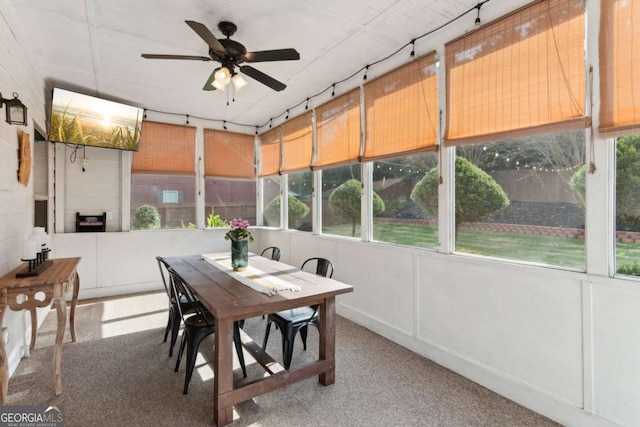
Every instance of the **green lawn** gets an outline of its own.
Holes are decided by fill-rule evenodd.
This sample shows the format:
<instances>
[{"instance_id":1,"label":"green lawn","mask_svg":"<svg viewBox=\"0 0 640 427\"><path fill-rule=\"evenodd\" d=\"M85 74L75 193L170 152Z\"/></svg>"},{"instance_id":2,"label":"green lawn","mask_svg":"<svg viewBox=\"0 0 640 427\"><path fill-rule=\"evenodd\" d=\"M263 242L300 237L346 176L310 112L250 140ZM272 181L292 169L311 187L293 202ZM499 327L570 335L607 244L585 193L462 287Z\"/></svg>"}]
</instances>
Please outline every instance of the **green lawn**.
<instances>
[{"instance_id":1,"label":"green lawn","mask_svg":"<svg viewBox=\"0 0 640 427\"><path fill-rule=\"evenodd\" d=\"M461 230L456 246L458 252L470 253L486 256L548 264L581 269L585 269L585 248L583 240L576 239L522 234L467 230ZM436 248L438 244L437 229L420 225L414 225L383 223L375 223L374 228L374 240L416 247L429 248ZM617 264L633 264L640 261L640 244L630 243L617 243L616 250ZM323 233L351 237L351 224L323 227ZM356 230L356 236L360 236L360 229L359 224Z\"/></svg>"}]
</instances>

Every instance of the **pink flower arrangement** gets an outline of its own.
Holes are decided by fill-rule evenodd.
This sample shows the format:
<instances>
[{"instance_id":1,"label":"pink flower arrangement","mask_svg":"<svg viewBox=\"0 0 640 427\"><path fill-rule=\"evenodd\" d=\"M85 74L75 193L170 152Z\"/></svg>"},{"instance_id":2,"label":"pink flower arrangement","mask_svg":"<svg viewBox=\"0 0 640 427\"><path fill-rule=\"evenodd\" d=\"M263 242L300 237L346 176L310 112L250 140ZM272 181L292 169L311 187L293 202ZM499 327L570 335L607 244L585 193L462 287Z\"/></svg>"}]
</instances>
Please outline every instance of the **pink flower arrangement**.
<instances>
[{"instance_id":1,"label":"pink flower arrangement","mask_svg":"<svg viewBox=\"0 0 640 427\"><path fill-rule=\"evenodd\" d=\"M255 241L252 234L253 230L248 229L249 225L248 221L241 218L233 218L230 224L231 230L225 234L225 239L228 240L230 239L236 241L247 239L251 242Z\"/></svg>"}]
</instances>

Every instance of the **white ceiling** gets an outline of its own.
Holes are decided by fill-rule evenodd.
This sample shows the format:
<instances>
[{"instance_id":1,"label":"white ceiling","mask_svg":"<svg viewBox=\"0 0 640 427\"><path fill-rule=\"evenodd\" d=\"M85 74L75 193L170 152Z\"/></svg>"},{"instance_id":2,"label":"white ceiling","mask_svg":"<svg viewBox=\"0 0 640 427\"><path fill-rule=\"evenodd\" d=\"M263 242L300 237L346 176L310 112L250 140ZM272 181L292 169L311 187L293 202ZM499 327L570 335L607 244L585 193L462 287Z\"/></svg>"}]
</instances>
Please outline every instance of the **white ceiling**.
<instances>
[{"instance_id":1,"label":"white ceiling","mask_svg":"<svg viewBox=\"0 0 640 427\"><path fill-rule=\"evenodd\" d=\"M18 25L11 25L35 71L44 79L48 93L55 86L134 105L152 110L251 125L262 125L293 107L379 59L386 57L412 40L436 28L476 6L478 0L239 0L7 0L11 15ZM208 46L187 24L185 20L197 21L207 26L217 38L224 38L216 26L221 21L231 21L239 27L232 39L241 43L250 51L295 48L300 54L300 61L255 63L251 65L287 85L285 91L277 92L247 77L248 86L236 94L234 102L227 106L227 93L218 91L202 91L203 85L218 62L145 59L139 55L146 53L208 56ZM463 28L472 28L475 12L464 16Z\"/></svg>"}]
</instances>

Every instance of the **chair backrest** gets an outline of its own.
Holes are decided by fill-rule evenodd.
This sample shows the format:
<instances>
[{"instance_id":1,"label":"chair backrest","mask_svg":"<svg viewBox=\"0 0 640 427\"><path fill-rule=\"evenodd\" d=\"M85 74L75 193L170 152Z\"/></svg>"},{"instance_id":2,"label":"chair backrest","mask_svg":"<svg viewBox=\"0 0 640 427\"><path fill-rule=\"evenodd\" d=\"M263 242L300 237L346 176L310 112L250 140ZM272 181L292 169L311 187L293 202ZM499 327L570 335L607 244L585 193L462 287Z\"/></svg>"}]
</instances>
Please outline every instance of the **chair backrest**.
<instances>
[{"instance_id":1,"label":"chair backrest","mask_svg":"<svg viewBox=\"0 0 640 427\"><path fill-rule=\"evenodd\" d=\"M173 294L173 290L167 280L171 280L168 270L169 266L166 262L161 256L157 256L156 259L158 263L164 287L167 294L170 299Z\"/></svg>"},{"instance_id":2,"label":"chair backrest","mask_svg":"<svg viewBox=\"0 0 640 427\"><path fill-rule=\"evenodd\" d=\"M198 300L192 288L185 279L181 276L171 267L169 267L168 271L171 277L171 284L173 287L173 291L177 301L181 302L176 304L184 322L187 313L194 313L197 315L201 315L208 326L214 326L208 321L208 317L205 315L206 311L205 309Z\"/></svg>"},{"instance_id":3,"label":"chair backrest","mask_svg":"<svg viewBox=\"0 0 640 427\"><path fill-rule=\"evenodd\" d=\"M304 269L306 264L310 262L317 261L315 274L331 278L333 274L334 268L332 262L328 259L320 257L314 257L306 260L302 265L301 269L305 270Z\"/></svg>"},{"instance_id":4,"label":"chair backrest","mask_svg":"<svg viewBox=\"0 0 640 427\"><path fill-rule=\"evenodd\" d=\"M270 249L271 251L271 259L274 260L278 261L280 260L281 252L280 248L275 246L271 246L266 248L262 251L261 256L265 256L265 252L266 254Z\"/></svg>"}]
</instances>

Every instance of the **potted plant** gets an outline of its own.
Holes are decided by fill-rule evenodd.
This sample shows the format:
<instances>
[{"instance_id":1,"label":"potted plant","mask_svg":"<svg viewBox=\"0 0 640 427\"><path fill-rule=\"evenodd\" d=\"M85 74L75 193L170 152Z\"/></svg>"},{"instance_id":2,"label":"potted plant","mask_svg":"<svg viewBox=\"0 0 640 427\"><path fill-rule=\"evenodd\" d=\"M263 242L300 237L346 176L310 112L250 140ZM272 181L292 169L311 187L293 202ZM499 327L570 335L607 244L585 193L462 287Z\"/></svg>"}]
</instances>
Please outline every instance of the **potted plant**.
<instances>
[{"instance_id":1,"label":"potted plant","mask_svg":"<svg viewBox=\"0 0 640 427\"><path fill-rule=\"evenodd\" d=\"M241 271L245 270L248 263L248 243L254 241L253 234L252 236L253 231L248 229L249 225L248 221L241 218L234 218L231 222L230 226L231 228L225 235L225 240L231 240L231 260L232 268L236 271Z\"/></svg>"}]
</instances>

